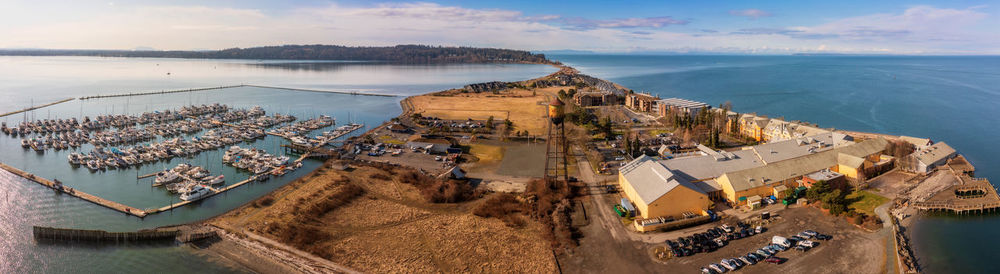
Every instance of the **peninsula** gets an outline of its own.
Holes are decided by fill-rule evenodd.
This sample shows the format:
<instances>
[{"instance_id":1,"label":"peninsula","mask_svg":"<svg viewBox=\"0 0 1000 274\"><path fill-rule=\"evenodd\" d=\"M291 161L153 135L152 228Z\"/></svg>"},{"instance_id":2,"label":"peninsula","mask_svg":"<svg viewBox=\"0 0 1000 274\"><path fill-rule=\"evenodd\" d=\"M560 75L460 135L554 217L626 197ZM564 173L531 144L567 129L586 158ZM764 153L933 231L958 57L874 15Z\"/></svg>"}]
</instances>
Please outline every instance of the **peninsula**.
<instances>
[{"instance_id":1,"label":"peninsula","mask_svg":"<svg viewBox=\"0 0 1000 274\"><path fill-rule=\"evenodd\" d=\"M491 48L426 46L424 45L400 45L388 47L354 47L330 45L284 45L246 48L236 48L206 51L163 51L143 50L139 51L117 50L32 49L0 50L0 56L85 56L118 57L171 58L214 59L288 60L307 60L312 61L321 60L383 62L409 64L444 64L467 63L519 63L548 64L552 63L542 54L533 54L527 51Z\"/></svg>"}]
</instances>

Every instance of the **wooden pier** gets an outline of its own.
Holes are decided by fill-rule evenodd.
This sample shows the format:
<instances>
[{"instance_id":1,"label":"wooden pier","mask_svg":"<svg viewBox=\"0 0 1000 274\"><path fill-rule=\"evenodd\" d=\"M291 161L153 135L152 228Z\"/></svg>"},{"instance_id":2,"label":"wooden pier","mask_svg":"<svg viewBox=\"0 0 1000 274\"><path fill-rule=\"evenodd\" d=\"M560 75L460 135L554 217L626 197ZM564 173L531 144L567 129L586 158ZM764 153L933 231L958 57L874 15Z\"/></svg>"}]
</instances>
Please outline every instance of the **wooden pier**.
<instances>
[{"instance_id":1,"label":"wooden pier","mask_svg":"<svg viewBox=\"0 0 1000 274\"><path fill-rule=\"evenodd\" d=\"M148 214L143 210L128 206L83 192L46 179L21 170L2 163L0 163L0 168L1 168L11 173L50 188L82 199L120 212L142 218Z\"/></svg>"},{"instance_id":2,"label":"wooden pier","mask_svg":"<svg viewBox=\"0 0 1000 274\"><path fill-rule=\"evenodd\" d=\"M132 232L110 232L99 230L92 230L70 229L33 226L33 234L36 239L71 241L113 242L117 243L146 241L175 240L179 234L179 230L152 230Z\"/></svg>"},{"instance_id":3,"label":"wooden pier","mask_svg":"<svg viewBox=\"0 0 1000 274\"><path fill-rule=\"evenodd\" d=\"M961 181L964 183L949 187L934 195L925 201L913 203L917 209L927 211L937 211L950 212L961 215L968 214L977 214L1000 211L1000 196L992 184L986 179L963 176Z\"/></svg>"},{"instance_id":4,"label":"wooden pier","mask_svg":"<svg viewBox=\"0 0 1000 274\"><path fill-rule=\"evenodd\" d=\"M36 106L31 107L16 111L9 112L1 114L0 113L0 117L3 117L21 113L30 111L43 108L54 105L67 102L74 100L74 98L69 98L62 100L42 105Z\"/></svg>"}]
</instances>

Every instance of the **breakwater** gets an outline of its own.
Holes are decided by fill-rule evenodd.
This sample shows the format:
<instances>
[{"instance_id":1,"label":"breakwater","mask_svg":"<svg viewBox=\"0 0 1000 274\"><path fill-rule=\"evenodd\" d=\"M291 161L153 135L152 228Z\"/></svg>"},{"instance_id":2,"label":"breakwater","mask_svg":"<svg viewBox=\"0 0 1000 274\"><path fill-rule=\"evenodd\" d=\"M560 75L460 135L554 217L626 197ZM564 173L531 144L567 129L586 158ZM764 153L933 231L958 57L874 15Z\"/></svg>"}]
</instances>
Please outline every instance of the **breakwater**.
<instances>
[{"instance_id":1,"label":"breakwater","mask_svg":"<svg viewBox=\"0 0 1000 274\"><path fill-rule=\"evenodd\" d=\"M311 92L326 93L332 93L352 95L372 96L385 97L399 97L399 95L387 94L383 94L360 92L353 92L337 91L314 89L282 87L268 86L258 85L243 85L241 86L250 87L276 89L295 91Z\"/></svg>"},{"instance_id":2,"label":"breakwater","mask_svg":"<svg viewBox=\"0 0 1000 274\"><path fill-rule=\"evenodd\" d=\"M99 230L88 230L45 227L33 226L33 234L36 239L68 241L83 241L106 242L113 242L117 243L162 240L174 240L179 234L179 230L154 230L131 232L110 232Z\"/></svg>"},{"instance_id":3,"label":"breakwater","mask_svg":"<svg viewBox=\"0 0 1000 274\"><path fill-rule=\"evenodd\" d=\"M21 113L34 110L39 109L58 104L71 101L75 99L73 98L67 98L69 99L65 99L58 101L42 105L36 106L31 107L16 111L9 112L1 114L0 113L0 117L3 117Z\"/></svg>"},{"instance_id":4,"label":"breakwater","mask_svg":"<svg viewBox=\"0 0 1000 274\"><path fill-rule=\"evenodd\" d=\"M241 87L244 85L230 85L228 86L219 86L215 87L195 88L184 89L168 90L154 91L142 92L134 92L114 94L101 95L97 95L87 96L79 98L81 100L95 99L106 98L121 97L138 96L151 95L166 94L188 92L203 91L210 90L223 89Z\"/></svg>"},{"instance_id":5,"label":"breakwater","mask_svg":"<svg viewBox=\"0 0 1000 274\"><path fill-rule=\"evenodd\" d=\"M120 97L155 95L192 92L233 88L248 87L274 89L293 91L324 93L330 93L352 95L386 97L397 97L400 95L371 93L363 92L358 92L338 91L314 89L282 87L245 84L241 84L239 85L233 85L209 87L168 90L131 92L85 96L78 99L83 100ZM45 106L35 107L38 108Z\"/></svg>"}]
</instances>

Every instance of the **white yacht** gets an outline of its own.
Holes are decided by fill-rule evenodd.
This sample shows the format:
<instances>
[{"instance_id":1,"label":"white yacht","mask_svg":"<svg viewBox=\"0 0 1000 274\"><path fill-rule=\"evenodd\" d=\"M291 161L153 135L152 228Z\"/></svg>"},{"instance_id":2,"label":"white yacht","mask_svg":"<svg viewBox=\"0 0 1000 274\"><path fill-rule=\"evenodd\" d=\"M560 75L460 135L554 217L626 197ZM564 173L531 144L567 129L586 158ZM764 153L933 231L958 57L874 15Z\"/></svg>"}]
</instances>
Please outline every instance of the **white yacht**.
<instances>
[{"instance_id":1,"label":"white yacht","mask_svg":"<svg viewBox=\"0 0 1000 274\"><path fill-rule=\"evenodd\" d=\"M177 173L176 173L172 171L165 171L159 173L156 178L155 181L156 184L167 184L175 182L180 178Z\"/></svg>"},{"instance_id":2,"label":"white yacht","mask_svg":"<svg viewBox=\"0 0 1000 274\"><path fill-rule=\"evenodd\" d=\"M185 192L180 195L180 199L187 201L192 201L200 199L211 193L211 190L199 184L200 185L196 185L189 190Z\"/></svg>"}]
</instances>

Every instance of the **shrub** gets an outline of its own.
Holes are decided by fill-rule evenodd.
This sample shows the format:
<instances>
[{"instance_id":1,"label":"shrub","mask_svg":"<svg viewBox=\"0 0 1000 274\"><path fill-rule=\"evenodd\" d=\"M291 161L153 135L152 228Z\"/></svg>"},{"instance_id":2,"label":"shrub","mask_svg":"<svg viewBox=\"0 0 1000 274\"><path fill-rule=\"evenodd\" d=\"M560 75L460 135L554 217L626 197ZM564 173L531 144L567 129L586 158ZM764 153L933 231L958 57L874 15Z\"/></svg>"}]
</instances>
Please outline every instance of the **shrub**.
<instances>
[{"instance_id":1,"label":"shrub","mask_svg":"<svg viewBox=\"0 0 1000 274\"><path fill-rule=\"evenodd\" d=\"M270 196L268 196L259 200L258 203L261 206L269 206L273 204L274 200L274 198Z\"/></svg>"},{"instance_id":2,"label":"shrub","mask_svg":"<svg viewBox=\"0 0 1000 274\"><path fill-rule=\"evenodd\" d=\"M374 179L387 181L392 179L388 176L388 175L380 173L375 173L371 175L370 174L370 178Z\"/></svg>"}]
</instances>

